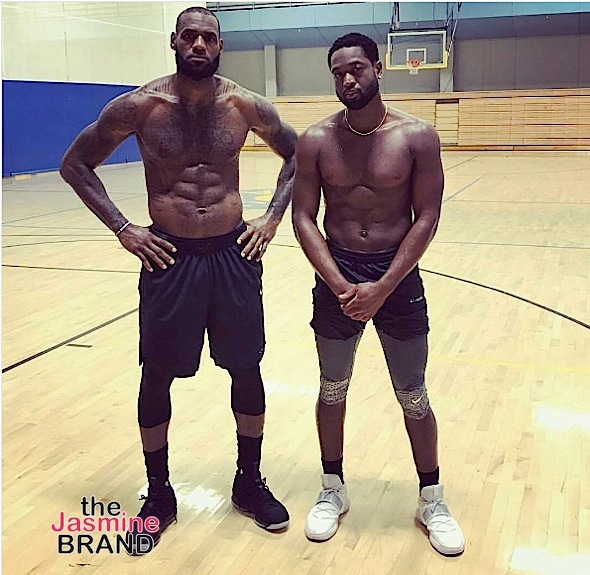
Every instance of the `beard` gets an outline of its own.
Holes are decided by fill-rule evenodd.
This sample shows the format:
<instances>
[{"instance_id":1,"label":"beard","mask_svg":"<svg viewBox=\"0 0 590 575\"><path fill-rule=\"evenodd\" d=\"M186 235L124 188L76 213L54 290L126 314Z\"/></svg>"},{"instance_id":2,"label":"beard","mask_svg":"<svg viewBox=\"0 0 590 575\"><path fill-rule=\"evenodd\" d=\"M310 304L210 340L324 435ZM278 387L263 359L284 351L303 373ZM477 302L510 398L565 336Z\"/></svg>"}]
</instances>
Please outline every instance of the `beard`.
<instances>
[{"instance_id":1,"label":"beard","mask_svg":"<svg viewBox=\"0 0 590 575\"><path fill-rule=\"evenodd\" d=\"M178 73L181 73L195 80L200 80L208 78L214 75L218 68L220 63L220 54L217 55L215 59L207 63L201 63L194 65L180 57L176 51L175 53L175 59Z\"/></svg>"},{"instance_id":2,"label":"beard","mask_svg":"<svg viewBox=\"0 0 590 575\"><path fill-rule=\"evenodd\" d=\"M378 93L379 89L379 81L375 78L368 86L365 92L362 92L359 99L351 100L348 99L343 96L337 91L336 94L339 100L348 108L353 110L357 110L361 109L367 105L374 97Z\"/></svg>"}]
</instances>

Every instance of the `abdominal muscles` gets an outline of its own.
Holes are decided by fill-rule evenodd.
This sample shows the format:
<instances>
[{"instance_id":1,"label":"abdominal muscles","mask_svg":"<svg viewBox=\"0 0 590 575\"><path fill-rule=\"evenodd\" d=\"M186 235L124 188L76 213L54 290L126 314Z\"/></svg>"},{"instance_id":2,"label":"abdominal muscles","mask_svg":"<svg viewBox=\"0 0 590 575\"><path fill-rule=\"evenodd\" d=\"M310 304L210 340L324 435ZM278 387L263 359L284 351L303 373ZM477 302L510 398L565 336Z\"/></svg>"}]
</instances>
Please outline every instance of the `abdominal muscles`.
<instances>
[{"instance_id":1,"label":"abdominal muscles","mask_svg":"<svg viewBox=\"0 0 590 575\"><path fill-rule=\"evenodd\" d=\"M344 188L325 190L326 210L324 220L325 231L330 240L345 248L356 251L375 252L399 246L412 224L412 213L408 194L402 189L377 190L361 185L348 190Z\"/></svg>"},{"instance_id":2,"label":"abdominal muscles","mask_svg":"<svg viewBox=\"0 0 590 575\"><path fill-rule=\"evenodd\" d=\"M216 236L231 232L239 225L242 219L242 202L240 197L237 167L231 165L223 167L210 164L199 164L184 168L167 182L157 182L165 185L155 185L150 187L148 181L150 215L156 227L172 235L192 238Z\"/></svg>"}]
</instances>

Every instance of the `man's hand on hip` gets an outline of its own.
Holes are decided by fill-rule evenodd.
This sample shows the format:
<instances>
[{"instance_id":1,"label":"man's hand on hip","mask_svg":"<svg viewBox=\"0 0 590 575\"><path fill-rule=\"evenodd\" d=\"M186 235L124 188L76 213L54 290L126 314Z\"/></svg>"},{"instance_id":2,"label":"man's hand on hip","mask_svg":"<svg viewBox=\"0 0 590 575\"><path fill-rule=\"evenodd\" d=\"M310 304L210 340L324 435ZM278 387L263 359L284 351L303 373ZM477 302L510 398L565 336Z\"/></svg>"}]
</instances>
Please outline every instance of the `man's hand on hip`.
<instances>
[{"instance_id":1,"label":"man's hand on hip","mask_svg":"<svg viewBox=\"0 0 590 575\"><path fill-rule=\"evenodd\" d=\"M241 255L250 260L260 261L262 258L269 244L275 236L279 222L272 219L267 215L264 215L246 222L247 229L243 233L237 240L237 244L244 245Z\"/></svg>"},{"instance_id":2,"label":"man's hand on hip","mask_svg":"<svg viewBox=\"0 0 590 575\"><path fill-rule=\"evenodd\" d=\"M155 235L148 228L130 224L118 237L122 246L141 260L144 266L149 272L153 271L152 262L162 269L167 269L168 265L173 265L175 261L170 254L176 252L176 247L167 241Z\"/></svg>"}]
</instances>

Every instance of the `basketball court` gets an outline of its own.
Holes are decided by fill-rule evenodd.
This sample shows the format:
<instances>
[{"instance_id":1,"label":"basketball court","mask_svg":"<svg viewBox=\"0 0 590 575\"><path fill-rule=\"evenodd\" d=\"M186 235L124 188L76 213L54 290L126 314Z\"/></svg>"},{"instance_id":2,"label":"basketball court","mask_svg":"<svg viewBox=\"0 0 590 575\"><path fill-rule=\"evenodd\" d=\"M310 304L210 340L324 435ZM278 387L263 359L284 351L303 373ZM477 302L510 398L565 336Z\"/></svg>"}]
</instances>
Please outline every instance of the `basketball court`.
<instances>
[{"instance_id":1,"label":"basketball court","mask_svg":"<svg viewBox=\"0 0 590 575\"><path fill-rule=\"evenodd\" d=\"M178 522L167 529L157 547L145 557L133 557L102 547L59 547L59 522L84 517L82 501L117 502L128 517L136 515L147 488L140 436L137 428L139 263L87 209L56 171L5 177L2 183L2 317L3 573L13 575L585 575L590 569L590 216L590 91L584 90L508 93L453 93L451 69L459 3L449 3L442 25L409 31L400 23L398 2L394 4L384 63L399 78L421 79L433 71L440 75L440 94L384 92L386 102L433 123L441 135L445 181L442 215L436 236L420 262L431 324L427 384L439 431L439 459L446 500L464 532L467 547L460 557L443 557L430 546L427 533L414 520L418 482L402 417L374 327L369 325L360 344L348 396L344 464L351 507L332 540L319 544L305 539L304 521L319 492L321 467L314 413L320 379L313 333L309 326L314 273L293 235L290 207L263 260L266 350L261 366L267 405L261 473L292 516L289 530L273 535L233 509L230 498L235 468L235 423L230 407L230 377L211 362L206 343L198 374L173 382L169 470L178 501ZM240 159L240 184L246 220L263 214L272 196L282 162L251 134ZM142 163L105 165L96 170L113 200L132 223L149 225ZM342 107L333 96L275 97L281 116L299 130Z\"/></svg>"},{"instance_id":2,"label":"basketball court","mask_svg":"<svg viewBox=\"0 0 590 575\"><path fill-rule=\"evenodd\" d=\"M119 501L129 516L136 512L145 482L140 441L134 425L138 382L137 351L138 264L96 220L55 173L4 181L3 246L3 477L4 573L116 573L450 573L454 574L537 573L582 574L589 558L590 493L586 479L590 471L590 340L588 287L590 200L581 193L590 175L589 154L444 153L446 187L440 229L422 261L432 327L427 381L439 426L441 471L449 503L465 533L468 547L461 558L443 558L431 548L423 531L414 524L415 474L400 409L391 390L378 339L371 326L361 343L349 396L345 461L352 506L336 537L324 544L312 544L302 535L305 517L317 494L320 469L313 414L319 374L309 320L313 273L295 241L287 214L264 260L267 349L262 365L268 404L262 471L291 513L291 528L284 534L270 535L233 510L229 498L234 470L234 433L229 401L229 377L205 357L197 377L174 381L170 469L179 500L179 523L169 528L154 553L140 559L107 554L58 555L52 526L60 513L79 515L82 496ZM280 163L271 153L244 153L241 162L246 217L254 217L264 211ZM141 165L103 167L98 172L132 221L148 223Z\"/></svg>"}]
</instances>

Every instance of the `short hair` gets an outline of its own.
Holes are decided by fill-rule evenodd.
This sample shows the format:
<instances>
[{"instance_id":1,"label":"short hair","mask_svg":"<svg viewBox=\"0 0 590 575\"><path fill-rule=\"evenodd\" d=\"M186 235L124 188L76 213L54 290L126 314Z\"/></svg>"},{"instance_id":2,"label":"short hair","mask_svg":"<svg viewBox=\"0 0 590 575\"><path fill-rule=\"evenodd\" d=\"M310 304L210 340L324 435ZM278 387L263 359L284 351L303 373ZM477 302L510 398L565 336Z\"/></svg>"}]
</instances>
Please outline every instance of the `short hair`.
<instances>
[{"instance_id":1,"label":"short hair","mask_svg":"<svg viewBox=\"0 0 590 575\"><path fill-rule=\"evenodd\" d=\"M217 22L219 34L220 32L221 34L220 23L216 15L210 10L206 8L199 6L191 7L186 9L179 13L176 20L176 26L175 30L178 31L180 20L183 15L189 13L198 13L210 16L212 16Z\"/></svg>"},{"instance_id":2,"label":"short hair","mask_svg":"<svg viewBox=\"0 0 590 575\"><path fill-rule=\"evenodd\" d=\"M338 50L345 47L360 47L363 51L366 57L374 64L380 60L377 44L368 36L358 33L350 33L336 39L330 48L328 54L328 66L331 67L331 62L333 54Z\"/></svg>"}]
</instances>

